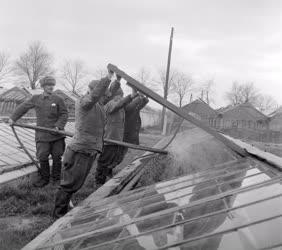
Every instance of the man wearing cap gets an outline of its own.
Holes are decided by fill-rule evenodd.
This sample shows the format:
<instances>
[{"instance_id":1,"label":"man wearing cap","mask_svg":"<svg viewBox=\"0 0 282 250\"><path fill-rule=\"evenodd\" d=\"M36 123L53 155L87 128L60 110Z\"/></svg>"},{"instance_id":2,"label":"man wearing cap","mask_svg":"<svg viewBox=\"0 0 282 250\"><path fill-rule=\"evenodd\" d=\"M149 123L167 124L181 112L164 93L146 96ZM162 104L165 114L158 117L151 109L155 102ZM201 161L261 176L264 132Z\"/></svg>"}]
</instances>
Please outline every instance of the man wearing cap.
<instances>
[{"instance_id":1,"label":"man wearing cap","mask_svg":"<svg viewBox=\"0 0 282 250\"><path fill-rule=\"evenodd\" d=\"M149 101L149 99L136 91L136 89L132 88L132 93L136 93L137 97L132 101L125 106L125 115L124 132L123 141L129 143L139 145L139 135L141 127L141 122L140 111L146 106ZM124 149L121 155L120 163L122 161L124 157L128 150L128 148L124 147Z\"/></svg>"},{"instance_id":2,"label":"man wearing cap","mask_svg":"<svg viewBox=\"0 0 282 250\"><path fill-rule=\"evenodd\" d=\"M75 134L65 151L63 158L62 179L56 194L55 203L55 207L53 211L53 217L58 218L64 215L68 212L70 199L71 199L72 195L80 189L84 183L88 174L98 153L102 152L104 128L106 123L106 116L104 111L102 102L104 99L104 95L111 81L113 74L114 73L109 70L107 77L97 80L91 81L89 85L89 89L87 93L79 99L77 100L75 108Z\"/></svg>"},{"instance_id":3,"label":"man wearing cap","mask_svg":"<svg viewBox=\"0 0 282 250\"><path fill-rule=\"evenodd\" d=\"M121 77L117 76L117 80L111 84L109 91L110 93L110 100L106 103L104 107L107 117L107 121L105 126L105 130L104 139L109 139L119 141L123 141L124 127L124 120L125 118L124 107L136 97L136 92L123 98L123 92L120 86L120 78ZM112 171L119 163L120 154L124 151L122 146L107 143L104 145L102 154L99 157L96 170L95 176L95 180L97 185L101 185L105 183L107 177L112 177Z\"/></svg>"},{"instance_id":4,"label":"man wearing cap","mask_svg":"<svg viewBox=\"0 0 282 250\"><path fill-rule=\"evenodd\" d=\"M30 99L19 105L9 119L9 124L11 125L24 115L29 110L33 108L35 109L37 121L37 126L40 126L59 130L63 130L66 124L68 117L67 109L63 99L53 93L54 87L57 81L51 76L46 76L40 80L40 84L43 89L43 94L33 95ZM49 155L51 155L53 163L51 176L54 184L60 180L61 170L61 160L65 147L65 136L54 133L38 131L35 132L36 150L36 154L40 164L39 175L40 177L34 185L36 187L43 187L49 183L50 176Z\"/></svg>"}]
</instances>

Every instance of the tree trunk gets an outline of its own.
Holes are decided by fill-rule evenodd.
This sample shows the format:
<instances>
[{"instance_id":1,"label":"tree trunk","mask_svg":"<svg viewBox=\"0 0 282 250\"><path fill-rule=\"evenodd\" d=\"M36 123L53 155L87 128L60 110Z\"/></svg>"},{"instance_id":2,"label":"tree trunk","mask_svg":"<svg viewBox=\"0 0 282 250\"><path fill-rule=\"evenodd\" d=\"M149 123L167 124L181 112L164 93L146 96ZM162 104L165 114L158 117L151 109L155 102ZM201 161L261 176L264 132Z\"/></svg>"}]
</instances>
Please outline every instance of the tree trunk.
<instances>
[{"instance_id":1,"label":"tree trunk","mask_svg":"<svg viewBox=\"0 0 282 250\"><path fill-rule=\"evenodd\" d=\"M36 86L35 82L30 82L30 85L31 89L35 89L36 87Z\"/></svg>"}]
</instances>

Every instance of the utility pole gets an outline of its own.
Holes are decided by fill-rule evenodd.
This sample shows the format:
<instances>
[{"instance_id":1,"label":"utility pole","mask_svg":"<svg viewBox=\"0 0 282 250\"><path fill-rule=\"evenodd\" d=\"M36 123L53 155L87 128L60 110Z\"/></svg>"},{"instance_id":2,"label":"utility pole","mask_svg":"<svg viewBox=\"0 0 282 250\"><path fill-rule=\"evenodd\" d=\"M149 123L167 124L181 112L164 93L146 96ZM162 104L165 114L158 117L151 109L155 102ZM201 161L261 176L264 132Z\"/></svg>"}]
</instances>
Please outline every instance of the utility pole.
<instances>
[{"instance_id":1,"label":"utility pole","mask_svg":"<svg viewBox=\"0 0 282 250\"><path fill-rule=\"evenodd\" d=\"M164 99L167 100L168 92L168 87L169 77L170 69L171 53L172 49L173 35L174 29L172 26L171 31L170 40L169 44L169 48L167 64L166 75L164 91ZM165 135L166 133L166 127L167 123L166 114L166 109L167 108L163 107L162 112L161 122L162 130L162 134Z\"/></svg>"}]
</instances>

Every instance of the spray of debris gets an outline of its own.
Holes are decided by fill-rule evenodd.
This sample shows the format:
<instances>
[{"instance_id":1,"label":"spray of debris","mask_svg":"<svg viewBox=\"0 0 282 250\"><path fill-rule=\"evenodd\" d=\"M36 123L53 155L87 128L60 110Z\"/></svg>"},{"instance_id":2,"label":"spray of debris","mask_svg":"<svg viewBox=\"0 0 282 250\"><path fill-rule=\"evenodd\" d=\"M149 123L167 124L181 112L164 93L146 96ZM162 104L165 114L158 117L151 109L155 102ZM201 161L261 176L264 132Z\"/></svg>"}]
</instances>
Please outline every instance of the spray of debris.
<instances>
[{"instance_id":1,"label":"spray of debris","mask_svg":"<svg viewBox=\"0 0 282 250\"><path fill-rule=\"evenodd\" d=\"M148 164L139 182L140 186L144 186L175 177L183 175L192 174L206 169L218 164L234 159L234 156L219 142L210 135L199 129L198 128L187 130L178 134L168 148L169 154L165 156L163 155L156 155Z\"/></svg>"}]
</instances>

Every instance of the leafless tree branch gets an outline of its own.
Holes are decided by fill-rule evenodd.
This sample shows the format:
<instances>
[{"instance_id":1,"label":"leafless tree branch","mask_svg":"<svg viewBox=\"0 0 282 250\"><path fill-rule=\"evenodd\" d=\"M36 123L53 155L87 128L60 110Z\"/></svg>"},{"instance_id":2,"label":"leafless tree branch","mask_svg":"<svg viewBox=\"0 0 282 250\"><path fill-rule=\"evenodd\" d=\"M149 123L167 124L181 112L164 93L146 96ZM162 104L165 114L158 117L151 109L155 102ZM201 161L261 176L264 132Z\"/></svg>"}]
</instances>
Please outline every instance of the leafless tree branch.
<instances>
[{"instance_id":1,"label":"leafless tree branch","mask_svg":"<svg viewBox=\"0 0 282 250\"><path fill-rule=\"evenodd\" d=\"M3 82L3 80L8 78L10 75L12 71L10 56L6 53L4 52L0 52L0 82Z\"/></svg>"},{"instance_id":2,"label":"leafless tree branch","mask_svg":"<svg viewBox=\"0 0 282 250\"><path fill-rule=\"evenodd\" d=\"M275 101L273 97L266 95L259 95L256 102L256 107L263 113L267 115L276 110L279 106L277 102Z\"/></svg>"},{"instance_id":3,"label":"leafless tree branch","mask_svg":"<svg viewBox=\"0 0 282 250\"><path fill-rule=\"evenodd\" d=\"M15 63L15 71L17 75L27 81L32 89L36 88L36 82L42 77L49 74L53 74L54 72L52 69L53 58L40 41L35 41L30 44L26 52L23 53L20 57Z\"/></svg>"},{"instance_id":4,"label":"leafless tree branch","mask_svg":"<svg viewBox=\"0 0 282 250\"><path fill-rule=\"evenodd\" d=\"M240 84L237 82L233 82L233 84L231 90L226 93L225 96L231 105L237 105L239 104L248 102L254 105L256 105L257 99L259 95L257 90L254 86L252 82L249 82L244 84Z\"/></svg>"},{"instance_id":5,"label":"leafless tree branch","mask_svg":"<svg viewBox=\"0 0 282 250\"><path fill-rule=\"evenodd\" d=\"M85 78L86 74L86 70L85 70L83 62L79 60L75 60L71 61L72 60L66 60L62 67L61 72L61 76L63 80L63 84L67 90L68 90L76 94L78 94L81 88L82 80Z\"/></svg>"},{"instance_id":6,"label":"leafless tree branch","mask_svg":"<svg viewBox=\"0 0 282 250\"><path fill-rule=\"evenodd\" d=\"M178 96L179 103L179 107L182 107L183 103L183 101L185 97L191 89L194 83L192 77L186 74L181 72L175 71L174 74L174 79L171 86L171 90Z\"/></svg>"}]
</instances>

